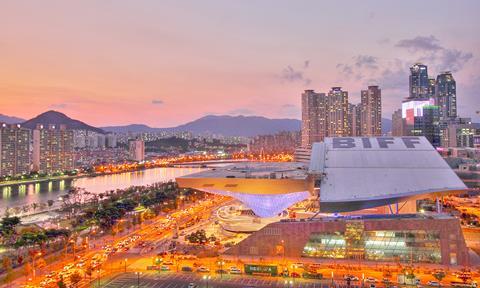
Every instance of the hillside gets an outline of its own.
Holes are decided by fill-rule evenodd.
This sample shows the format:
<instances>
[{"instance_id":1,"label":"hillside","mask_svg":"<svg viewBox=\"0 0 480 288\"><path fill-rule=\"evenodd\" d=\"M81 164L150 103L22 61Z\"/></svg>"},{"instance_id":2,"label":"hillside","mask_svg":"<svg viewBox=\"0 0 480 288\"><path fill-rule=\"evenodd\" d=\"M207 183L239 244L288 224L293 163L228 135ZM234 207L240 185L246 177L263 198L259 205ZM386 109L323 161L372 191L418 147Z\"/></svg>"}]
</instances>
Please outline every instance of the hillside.
<instances>
[{"instance_id":1,"label":"hillside","mask_svg":"<svg viewBox=\"0 0 480 288\"><path fill-rule=\"evenodd\" d=\"M65 124L69 129L82 130L87 130L99 133L106 133L102 129L94 127L83 122L78 120L73 119L60 112L50 110L39 115L29 120L23 122L22 126L31 129L35 129L38 124L47 125L52 124L56 125L60 125Z\"/></svg>"}]
</instances>

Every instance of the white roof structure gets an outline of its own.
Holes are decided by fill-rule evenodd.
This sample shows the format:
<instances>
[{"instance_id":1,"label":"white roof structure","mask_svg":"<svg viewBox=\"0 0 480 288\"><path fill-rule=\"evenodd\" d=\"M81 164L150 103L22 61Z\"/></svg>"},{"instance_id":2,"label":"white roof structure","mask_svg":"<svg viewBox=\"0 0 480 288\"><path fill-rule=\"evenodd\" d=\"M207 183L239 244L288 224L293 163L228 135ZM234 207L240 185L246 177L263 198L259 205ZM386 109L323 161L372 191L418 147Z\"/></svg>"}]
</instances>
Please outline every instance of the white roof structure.
<instances>
[{"instance_id":1,"label":"white roof structure","mask_svg":"<svg viewBox=\"0 0 480 288\"><path fill-rule=\"evenodd\" d=\"M412 199L438 195L444 193L460 192L466 189L465 185L443 159L425 137L373 137L369 138L351 137L344 137L340 138L326 138L324 142L313 144L309 173L321 175L320 194L320 211L325 212L339 212L352 211L386 205Z\"/></svg>"},{"instance_id":2,"label":"white roof structure","mask_svg":"<svg viewBox=\"0 0 480 288\"><path fill-rule=\"evenodd\" d=\"M324 142L313 144L309 168L302 163L291 162L285 163L240 163L180 177L176 179L180 187L186 187L236 198L250 208L260 217L272 217L296 203L306 199L313 194L315 185L320 187L320 212L345 212L366 209L421 198L463 191L467 188L425 137L337 137L335 138L326 138Z\"/></svg>"}]
</instances>

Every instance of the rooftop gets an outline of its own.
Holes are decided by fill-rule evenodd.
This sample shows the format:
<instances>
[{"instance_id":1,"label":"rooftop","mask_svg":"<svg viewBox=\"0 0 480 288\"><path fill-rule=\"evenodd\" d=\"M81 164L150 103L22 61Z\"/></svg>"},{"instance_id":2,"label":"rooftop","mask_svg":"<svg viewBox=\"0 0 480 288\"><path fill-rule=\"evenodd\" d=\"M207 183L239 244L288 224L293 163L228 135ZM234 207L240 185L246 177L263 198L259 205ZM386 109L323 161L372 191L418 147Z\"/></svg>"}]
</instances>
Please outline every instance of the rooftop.
<instances>
[{"instance_id":1,"label":"rooftop","mask_svg":"<svg viewBox=\"0 0 480 288\"><path fill-rule=\"evenodd\" d=\"M229 165L220 168L216 168L180 177L181 178L229 178L252 179L305 179L307 175L307 171L305 166L303 163L293 162L249 162L247 163L241 163Z\"/></svg>"}]
</instances>

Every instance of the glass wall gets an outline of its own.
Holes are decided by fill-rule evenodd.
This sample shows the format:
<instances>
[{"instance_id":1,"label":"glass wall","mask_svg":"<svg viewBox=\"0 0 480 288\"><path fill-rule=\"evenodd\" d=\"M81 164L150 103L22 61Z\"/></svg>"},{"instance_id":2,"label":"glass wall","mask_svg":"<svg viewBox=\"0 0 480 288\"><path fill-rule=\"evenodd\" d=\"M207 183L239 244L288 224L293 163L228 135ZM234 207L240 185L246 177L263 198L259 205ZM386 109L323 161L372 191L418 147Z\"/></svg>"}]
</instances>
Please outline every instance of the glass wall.
<instances>
[{"instance_id":1,"label":"glass wall","mask_svg":"<svg viewBox=\"0 0 480 288\"><path fill-rule=\"evenodd\" d=\"M359 225L354 225L347 228L345 233L313 233L303 250L303 256L308 257L338 259L363 259L372 261L399 262L432 263L441 263L441 256L440 237L438 232L417 230L405 231L363 231L363 227Z\"/></svg>"}]
</instances>

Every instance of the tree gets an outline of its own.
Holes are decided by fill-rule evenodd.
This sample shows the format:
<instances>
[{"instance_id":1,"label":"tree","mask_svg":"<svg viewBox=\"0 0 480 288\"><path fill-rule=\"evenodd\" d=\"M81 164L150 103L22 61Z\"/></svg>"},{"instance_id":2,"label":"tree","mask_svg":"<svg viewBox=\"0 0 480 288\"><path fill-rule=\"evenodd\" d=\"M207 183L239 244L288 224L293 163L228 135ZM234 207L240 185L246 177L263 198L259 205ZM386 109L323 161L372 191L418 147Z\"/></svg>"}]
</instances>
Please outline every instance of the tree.
<instances>
[{"instance_id":1,"label":"tree","mask_svg":"<svg viewBox=\"0 0 480 288\"><path fill-rule=\"evenodd\" d=\"M76 286L78 282L80 282L82 279L82 275L77 271L73 272L70 276L70 280L73 285Z\"/></svg>"},{"instance_id":2,"label":"tree","mask_svg":"<svg viewBox=\"0 0 480 288\"><path fill-rule=\"evenodd\" d=\"M9 256L4 256L2 259L2 266L5 271L6 271L6 275L4 276L3 281L5 284L9 284L13 279L12 268L12 261Z\"/></svg>"},{"instance_id":3,"label":"tree","mask_svg":"<svg viewBox=\"0 0 480 288\"><path fill-rule=\"evenodd\" d=\"M21 223L21 221L19 217L13 216L15 217L5 217L0 220L0 235L1 235L3 239L3 243L8 242L11 240L12 236L15 232L15 227Z\"/></svg>"},{"instance_id":4,"label":"tree","mask_svg":"<svg viewBox=\"0 0 480 288\"><path fill-rule=\"evenodd\" d=\"M67 288L66 284L65 284L62 275L57 283L58 288Z\"/></svg>"},{"instance_id":5,"label":"tree","mask_svg":"<svg viewBox=\"0 0 480 288\"><path fill-rule=\"evenodd\" d=\"M446 273L443 271L435 271L437 272L433 273L434 278L438 280L440 283L444 277L445 279Z\"/></svg>"}]
</instances>

